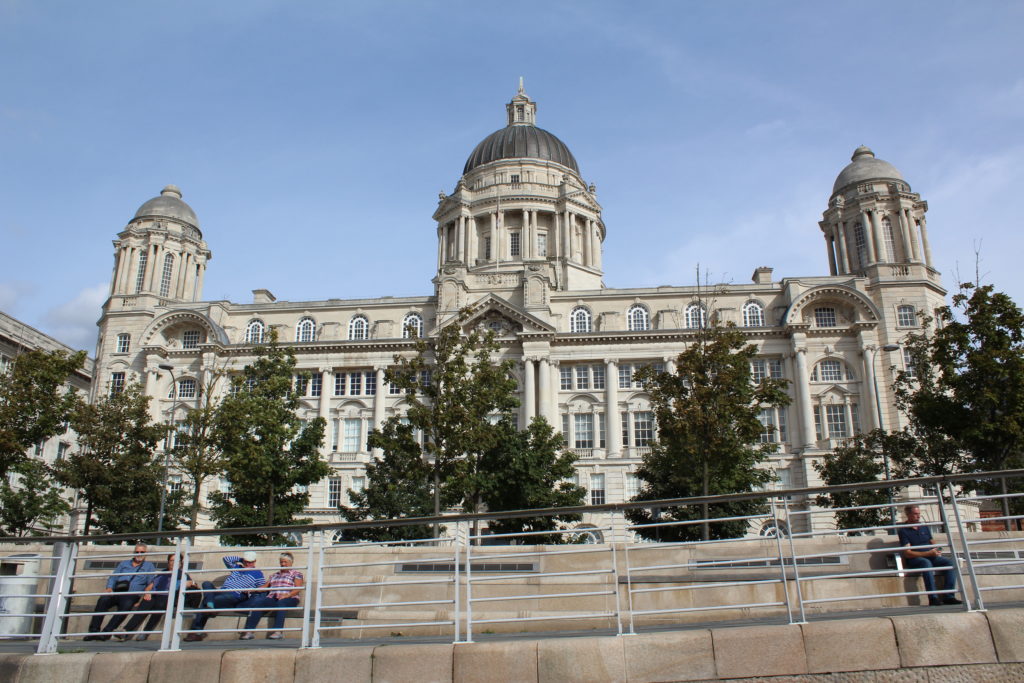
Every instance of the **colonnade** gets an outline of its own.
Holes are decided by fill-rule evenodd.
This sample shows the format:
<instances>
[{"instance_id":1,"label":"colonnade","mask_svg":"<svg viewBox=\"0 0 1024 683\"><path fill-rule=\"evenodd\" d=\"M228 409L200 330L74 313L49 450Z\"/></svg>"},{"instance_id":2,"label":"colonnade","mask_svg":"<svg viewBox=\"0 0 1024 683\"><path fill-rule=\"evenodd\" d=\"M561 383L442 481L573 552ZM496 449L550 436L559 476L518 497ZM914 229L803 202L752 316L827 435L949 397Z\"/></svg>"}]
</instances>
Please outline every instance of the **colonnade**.
<instances>
[{"instance_id":1,"label":"colonnade","mask_svg":"<svg viewBox=\"0 0 1024 683\"><path fill-rule=\"evenodd\" d=\"M826 245L831 275L848 274L860 271L869 265L881 262L892 263L922 263L931 268L932 260L925 217L915 218L913 207L903 206L896 210L863 209L852 219L846 220L834 219L824 224ZM885 247L887 242L883 227L886 217L890 222L897 254L888 253L894 249ZM857 226L861 227L864 243L862 251L858 246Z\"/></svg>"},{"instance_id":2,"label":"colonnade","mask_svg":"<svg viewBox=\"0 0 1024 683\"><path fill-rule=\"evenodd\" d=\"M173 269L167 294L167 298L191 301L198 300L201 296L205 272L205 259L199 258L193 252L177 244L175 249L161 243L147 243L140 245L121 244L115 256L114 294L130 295L144 293L160 294L160 286L163 277L165 257L169 254L173 256Z\"/></svg>"}]
</instances>

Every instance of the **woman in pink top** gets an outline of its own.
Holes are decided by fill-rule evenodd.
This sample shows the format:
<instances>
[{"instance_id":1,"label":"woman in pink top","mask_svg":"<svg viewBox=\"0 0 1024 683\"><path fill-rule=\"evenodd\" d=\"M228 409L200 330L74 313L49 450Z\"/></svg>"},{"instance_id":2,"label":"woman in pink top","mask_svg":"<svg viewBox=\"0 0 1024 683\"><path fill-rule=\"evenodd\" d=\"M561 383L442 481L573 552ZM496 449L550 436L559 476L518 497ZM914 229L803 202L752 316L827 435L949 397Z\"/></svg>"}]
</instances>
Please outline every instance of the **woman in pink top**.
<instances>
[{"instance_id":1,"label":"woman in pink top","mask_svg":"<svg viewBox=\"0 0 1024 683\"><path fill-rule=\"evenodd\" d=\"M265 595L254 599L251 604L256 608L293 607L299 604L298 596L304 583L304 578L301 572L291 568L295 559L291 553L285 552L280 555L279 562L282 569L271 576L261 588L267 589ZM256 628L264 613L265 609L257 609L249 614L240 637L243 640L253 639L252 629ZM273 620L274 631L267 634L267 639L281 639L286 610L273 610L268 617Z\"/></svg>"}]
</instances>

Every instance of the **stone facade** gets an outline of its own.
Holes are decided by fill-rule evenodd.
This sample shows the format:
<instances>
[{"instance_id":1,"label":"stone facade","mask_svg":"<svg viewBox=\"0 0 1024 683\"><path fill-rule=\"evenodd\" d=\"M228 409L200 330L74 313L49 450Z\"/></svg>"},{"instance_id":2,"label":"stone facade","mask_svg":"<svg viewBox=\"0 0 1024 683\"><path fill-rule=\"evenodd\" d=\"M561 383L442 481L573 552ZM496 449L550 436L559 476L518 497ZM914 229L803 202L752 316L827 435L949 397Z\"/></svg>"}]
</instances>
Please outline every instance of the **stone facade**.
<instances>
[{"instance_id":1,"label":"stone facade","mask_svg":"<svg viewBox=\"0 0 1024 683\"><path fill-rule=\"evenodd\" d=\"M437 271L431 294L418 297L289 302L257 289L252 302L202 301L203 273L211 256L194 213L173 185L142 206L115 241L115 272L101 321L94 392L105 392L135 378L154 399L153 418L162 421L196 403L198 391L220 370L237 370L253 359L253 346L273 328L297 356L299 368L312 374L301 409L310 417L322 416L329 422L323 452L335 473L312 490L310 514L323 523L340 519L335 505L347 503L347 489L363 486L367 432L387 417L403 412L403 398L384 383L384 371L396 354L413 353L412 328L430 337L466 306L473 311L469 325L484 325L498 333L504 357L515 360L521 392L520 425L539 414L563 432L578 456L578 478L595 503L628 500L637 488L634 472L654 432L646 393L631 379L635 368L654 363L668 368L706 322L735 322L762 353L755 371L788 379L793 402L787 409L765 411L766 438L781 444L771 463L785 488L818 484L811 462L857 430L900 426L891 388L895 370L904 368L902 353L882 350L919 329L920 316L945 302L940 275L932 266L925 221L926 204L894 167L860 147L838 178L819 225L828 247L818 275L774 278L771 267L757 267L749 284L610 289L602 283L602 252L606 229L594 186L584 180L570 151L553 135L536 126L536 105L521 88L507 107L507 124L476 147L450 194L442 193L433 217L437 224ZM160 367L173 366L181 401L174 400L171 374Z\"/></svg>"}]
</instances>

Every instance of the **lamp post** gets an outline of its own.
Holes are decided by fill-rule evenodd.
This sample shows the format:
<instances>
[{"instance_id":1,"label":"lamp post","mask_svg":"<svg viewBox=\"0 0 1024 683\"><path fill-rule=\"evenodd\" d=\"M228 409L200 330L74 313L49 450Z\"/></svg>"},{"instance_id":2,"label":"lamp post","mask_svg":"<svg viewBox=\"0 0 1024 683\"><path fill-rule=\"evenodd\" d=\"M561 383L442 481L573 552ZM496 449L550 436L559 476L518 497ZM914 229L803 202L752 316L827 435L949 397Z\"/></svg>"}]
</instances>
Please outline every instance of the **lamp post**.
<instances>
[{"instance_id":1,"label":"lamp post","mask_svg":"<svg viewBox=\"0 0 1024 683\"><path fill-rule=\"evenodd\" d=\"M161 491L160 506L157 531L162 533L165 514L168 481L169 475L169 463L171 440L171 431L165 444L163 483ZM170 418L171 426L171 430L175 430L176 426L174 418L178 400L178 386L173 366L166 364L159 364L158 368L169 372L172 380L173 394L173 399ZM176 442L176 433L174 436Z\"/></svg>"},{"instance_id":2,"label":"lamp post","mask_svg":"<svg viewBox=\"0 0 1024 683\"><path fill-rule=\"evenodd\" d=\"M878 422L878 427L880 431L885 432L884 421L875 365L878 350L889 352L900 350L899 344L890 343L880 347L873 347L871 355L871 363L873 386ZM892 489L887 487L887 492L890 517L890 524L895 525L896 521L895 507L893 501ZM883 460L885 481L891 480L890 465L888 453L883 448Z\"/></svg>"}]
</instances>

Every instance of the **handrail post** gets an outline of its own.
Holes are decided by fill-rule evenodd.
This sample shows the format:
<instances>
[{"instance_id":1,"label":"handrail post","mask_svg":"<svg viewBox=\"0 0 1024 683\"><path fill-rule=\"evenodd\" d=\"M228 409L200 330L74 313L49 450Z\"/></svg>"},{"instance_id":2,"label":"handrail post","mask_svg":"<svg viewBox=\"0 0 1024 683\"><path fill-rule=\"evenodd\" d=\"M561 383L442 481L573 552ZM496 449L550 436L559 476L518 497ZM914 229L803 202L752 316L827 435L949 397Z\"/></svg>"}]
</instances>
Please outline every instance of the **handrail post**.
<instances>
[{"instance_id":1,"label":"handrail post","mask_svg":"<svg viewBox=\"0 0 1024 683\"><path fill-rule=\"evenodd\" d=\"M314 555L313 553L314 545L318 545L322 544L323 533L319 531L314 531L310 533L307 543L307 551L305 579L302 593L303 605L302 626L300 648L307 648L310 646L309 633L309 623L311 608L311 594L310 587L312 583L312 571Z\"/></svg>"},{"instance_id":2,"label":"handrail post","mask_svg":"<svg viewBox=\"0 0 1024 683\"><path fill-rule=\"evenodd\" d=\"M969 544L959 510L957 498L952 483L948 481L946 484L953 510L957 528L957 532L960 537L964 556L967 566L972 589L975 597L975 609L979 611L985 610L981 589L978 581L970 551ZM952 539L950 539L951 552L960 580L961 592L967 597L966 592L963 588L962 577L953 547ZM970 611L970 600L965 600L968 606Z\"/></svg>"},{"instance_id":3,"label":"handrail post","mask_svg":"<svg viewBox=\"0 0 1024 683\"><path fill-rule=\"evenodd\" d=\"M797 555L793 538L793 533L792 516L789 510L788 502L785 496L780 496L784 510L786 514L786 527L789 531L786 535L793 564L794 584L800 615L800 621L796 623L806 623L806 619L799 568L797 560ZM776 529L780 528L777 523Z\"/></svg>"},{"instance_id":4,"label":"handrail post","mask_svg":"<svg viewBox=\"0 0 1024 683\"><path fill-rule=\"evenodd\" d=\"M454 633L454 643L460 642L461 633L460 630L461 610L460 593L460 570L459 566L460 556L459 531L462 526L463 522L456 522L456 527L453 540L453 574L454 578L453 597L454 602L453 609Z\"/></svg>"},{"instance_id":5,"label":"handrail post","mask_svg":"<svg viewBox=\"0 0 1024 683\"><path fill-rule=\"evenodd\" d=\"M162 639L161 650L180 651L180 633L182 629L184 616L183 610L187 607L187 601L182 594L182 599L173 601L174 609L174 618L168 634L168 624L164 624L164 638ZM193 538L187 536L180 539L181 564L182 570L187 574L189 567L189 552ZM201 602L205 598L200 585L199 595Z\"/></svg>"},{"instance_id":6,"label":"handrail post","mask_svg":"<svg viewBox=\"0 0 1024 683\"><path fill-rule=\"evenodd\" d=\"M312 596L306 595L306 602L315 601L313 608L313 627L309 645L310 648L320 648L320 634L323 592L324 565L325 555L325 545L321 536L318 543L318 559L316 573L316 589L312 592Z\"/></svg>"},{"instance_id":7,"label":"handrail post","mask_svg":"<svg viewBox=\"0 0 1024 683\"><path fill-rule=\"evenodd\" d=\"M178 538L175 542L175 550L174 554L176 566L176 571L170 571L167 597L161 631L161 641L160 650L168 650L172 635L176 604L185 598L184 591L179 589L177 577L180 573L183 578L187 575L187 568L182 563L181 551L182 539Z\"/></svg>"},{"instance_id":8,"label":"handrail post","mask_svg":"<svg viewBox=\"0 0 1024 683\"><path fill-rule=\"evenodd\" d=\"M48 607L42 628L36 654L56 654L61 624L66 610L67 598L73 572L72 568L76 560L79 544L74 542L66 545L62 550L54 583L54 588L50 595Z\"/></svg>"},{"instance_id":9,"label":"handrail post","mask_svg":"<svg viewBox=\"0 0 1024 683\"><path fill-rule=\"evenodd\" d=\"M620 592L619 571L617 557L615 533L615 517L616 511L612 511L609 527L613 574L613 586L615 601L615 611L617 635L623 635Z\"/></svg>"},{"instance_id":10,"label":"handrail post","mask_svg":"<svg viewBox=\"0 0 1024 683\"><path fill-rule=\"evenodd\" d=\"M469 643L473 642L472 637L472 579L471 558L473 540L472 535L472 524L467 524L466 544L465 551L466 603L465 609L466 617L466 637L464 642Z\"/></svg>"},{"instance_id":11,"label":"handrail post","mask_svg":"<svg viewBox=\"0 0 1024 683\"><path fill-rule=\"evenodd\" d=\"M940 519L947 537L949 544L952 565L951 569L954 573L961 591L963 591L963 577L959 565L959 558L952 537L944 504L943 495L943 485L939 484L935 487L936 493L937 504L939 511ZM965 609L969 611L971 609L969 601L964 601ZM943 591L948 585L948 581L943 573L944 586Z\"/></svg>"},{"instance_id":12,"label":"handrail post","mask_svg":"<svg viewBox=\"0 0 1024 683\"><path fill-rule=\"evenodd\" d=\"M633 613L633 602L631 578L631 565L629 553L630 542L629 537L630 525L623 512L624 532L624 559L626 574L627 608L629 612L629 633L635 635L635 625Z\"/></svg>"}]
</instances>

